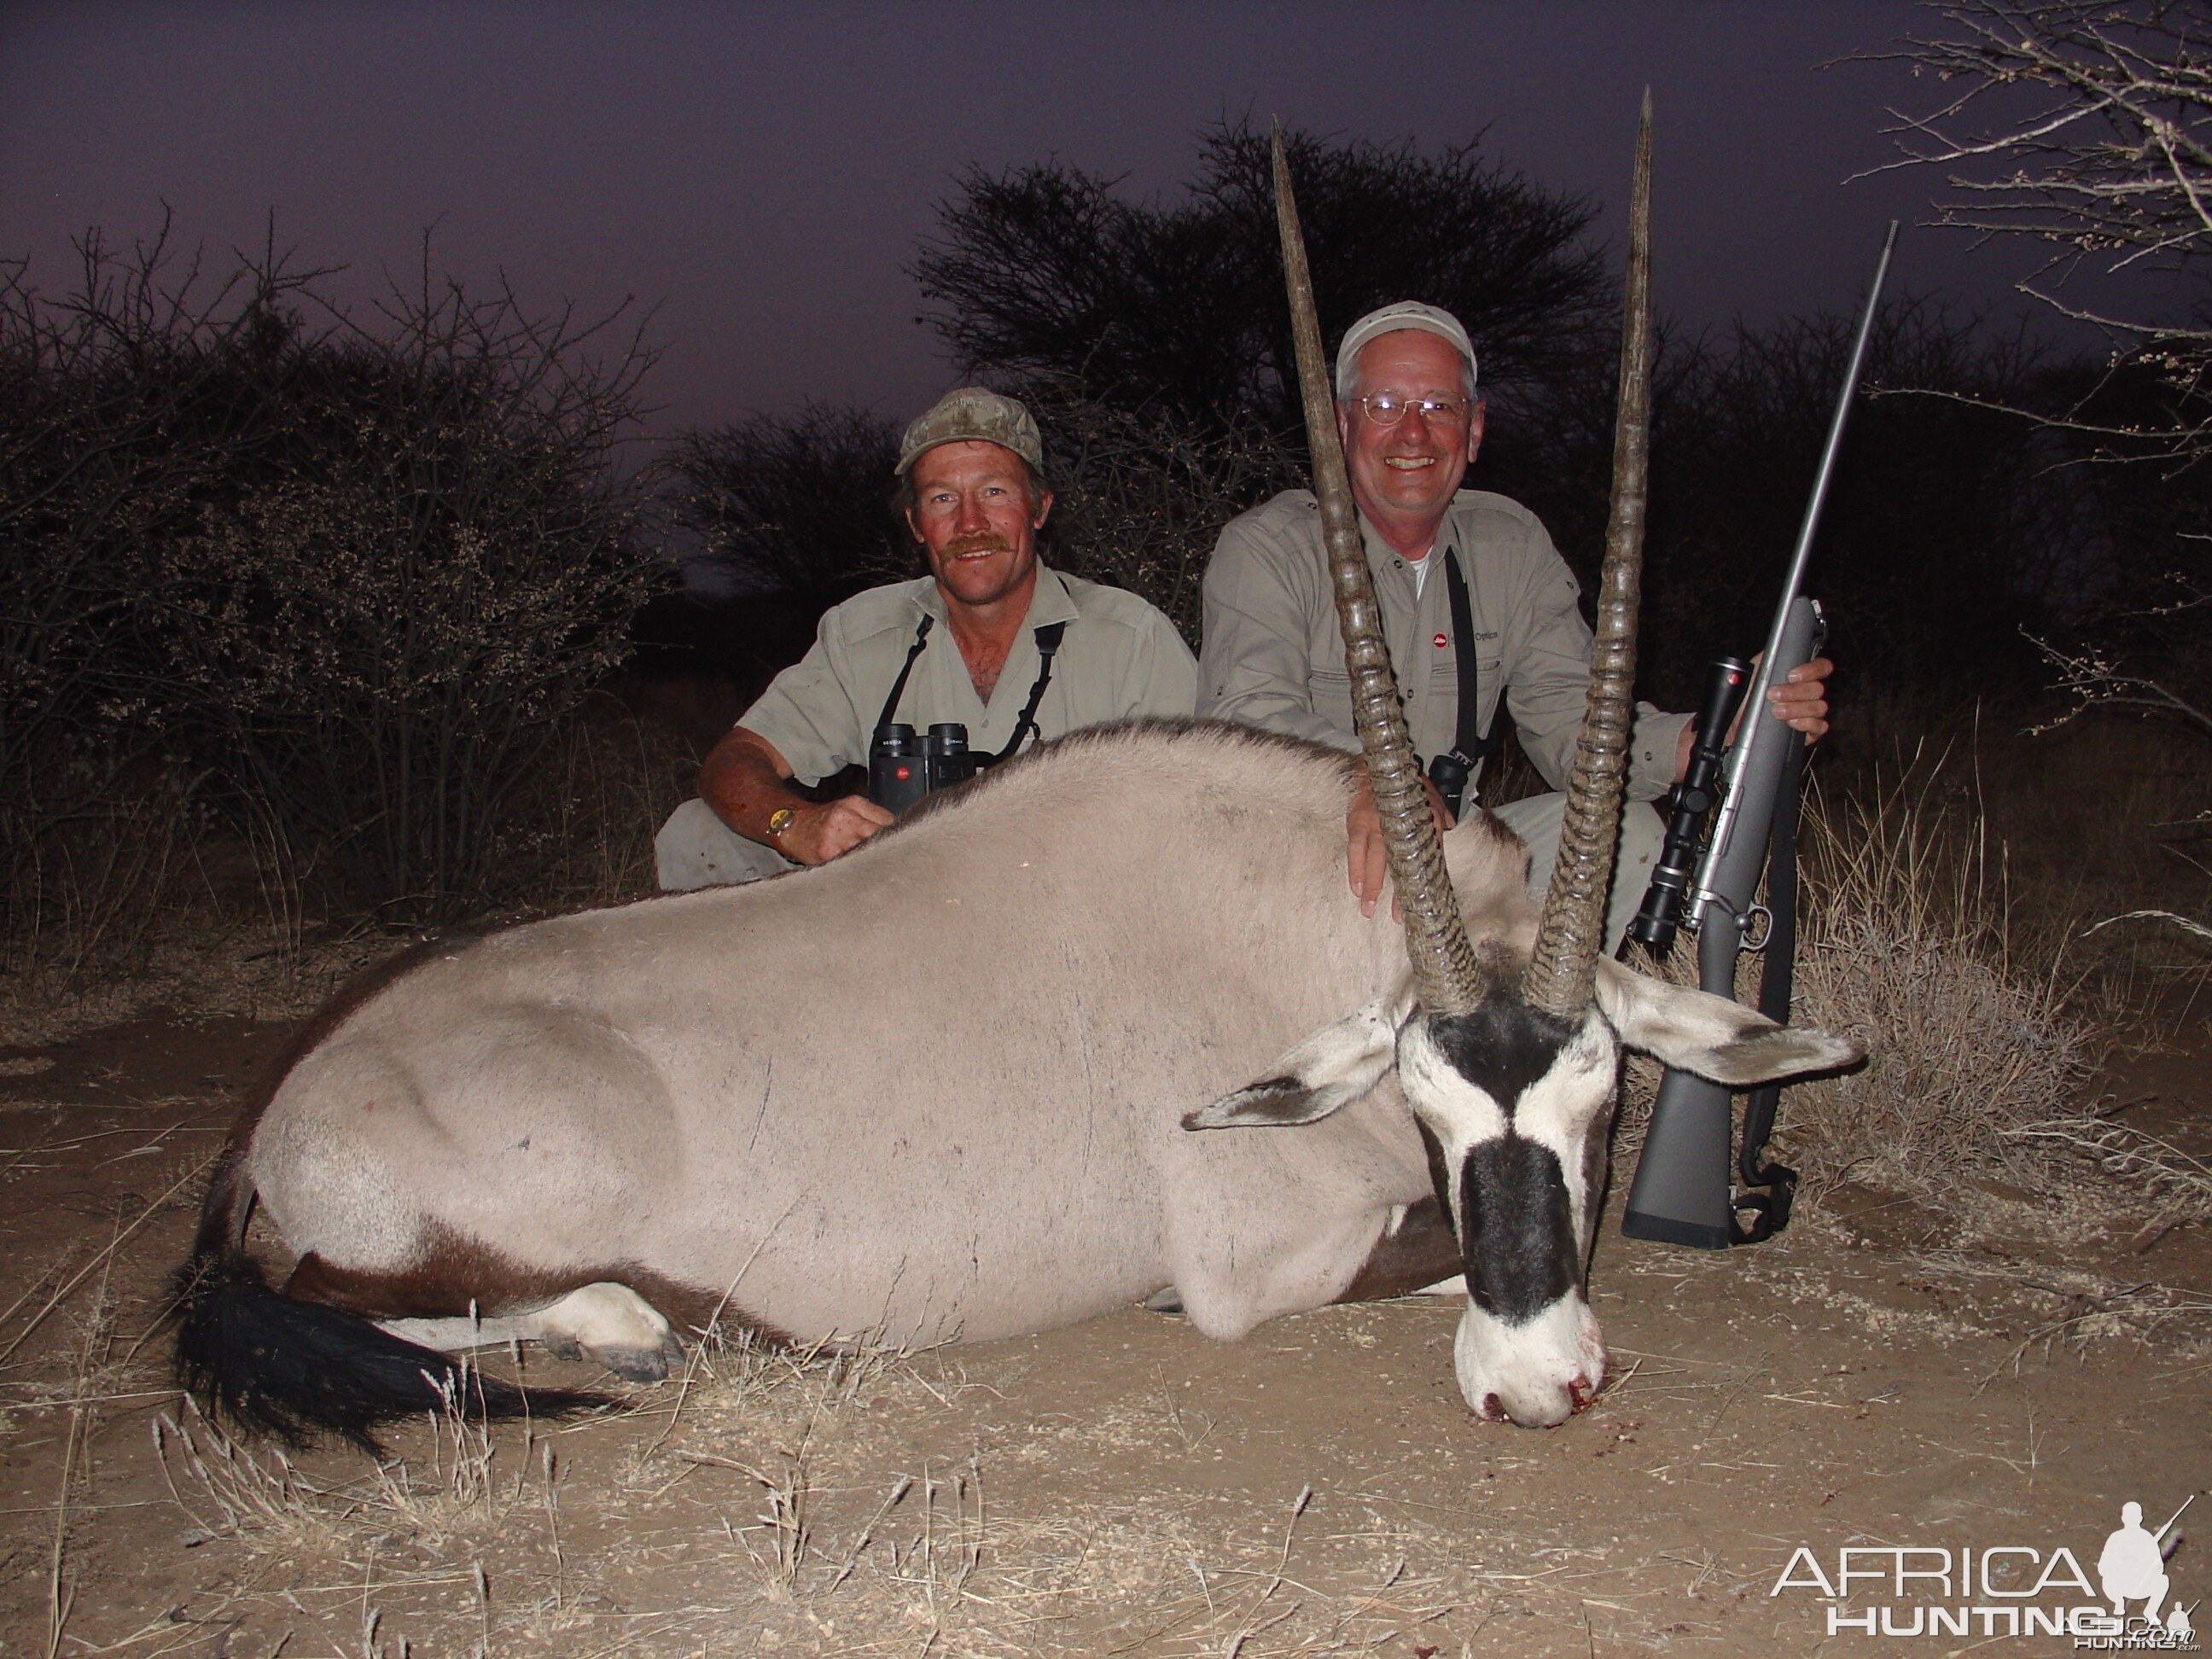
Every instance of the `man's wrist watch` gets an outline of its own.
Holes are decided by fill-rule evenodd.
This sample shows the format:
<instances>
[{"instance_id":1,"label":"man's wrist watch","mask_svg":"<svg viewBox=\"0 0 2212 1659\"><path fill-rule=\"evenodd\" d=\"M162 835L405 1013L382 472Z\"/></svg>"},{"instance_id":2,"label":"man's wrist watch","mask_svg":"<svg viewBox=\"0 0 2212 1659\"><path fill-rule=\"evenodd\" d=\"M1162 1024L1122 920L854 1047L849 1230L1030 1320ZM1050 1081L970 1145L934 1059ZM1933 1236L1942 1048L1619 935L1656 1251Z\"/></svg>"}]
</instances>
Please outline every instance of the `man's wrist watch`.
<instances>
[{"instance_id":1,"label":"man's wrist watch","mask_svg":"<svg viewBox=\"0 0 2212 1659\"><path fill-rule=\"evenodd\" d=\"M788 805L775 809L769 816L765 824L765 833L771 841L779 840L788 829L795 818L795 809Z\"/></svg>"}]
</instances>

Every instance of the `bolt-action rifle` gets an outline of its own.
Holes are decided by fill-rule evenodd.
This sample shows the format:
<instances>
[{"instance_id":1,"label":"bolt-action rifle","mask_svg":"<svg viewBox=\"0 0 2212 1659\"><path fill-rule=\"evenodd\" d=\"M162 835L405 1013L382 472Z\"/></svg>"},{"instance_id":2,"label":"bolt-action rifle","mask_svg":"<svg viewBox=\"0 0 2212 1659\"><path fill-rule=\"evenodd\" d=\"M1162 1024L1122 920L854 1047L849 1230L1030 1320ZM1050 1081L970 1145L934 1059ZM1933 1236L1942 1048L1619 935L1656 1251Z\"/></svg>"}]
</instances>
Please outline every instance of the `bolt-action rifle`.
<instances>
[{"instance_id":1,"label":"bolt-action rifle","mask_svg":"<svg viewBox=\"0 0 2212 1659\"><path fill-rule=\"evenodd\" d=\"M1892 222L1860 315L1817 475L1763 654L1752 664L1722 659L1693 724L1690 766L1669 798L1672 817L1658 864L1629 937L1663 958L1681 927L1697 933L1701 988L1733 999L1738 956L1746 950L1765 953L1758 1009L1778 1022L1789 1019L1796 925L1796 836L1805 743L1796 732L1763 714L1770 690L1820 651L1826 628L1818 604L1801 592L1899 227ZM1748 1094L1735 1171L1741 1188L1731 1188L1729 1151L1733 1097L1727 1088L1670 1068L1663 1074L1621 1225L1626 1236L1707 1249L1760 1241L1787 1225L1797 1176L1765 1158L1780 1087L1771 1084ZM1756 902L1762 874L1766 878L1766 902ZM1732 721L1741 728L1734 744L1727 740Z\"/></svg>"}]
</instances>

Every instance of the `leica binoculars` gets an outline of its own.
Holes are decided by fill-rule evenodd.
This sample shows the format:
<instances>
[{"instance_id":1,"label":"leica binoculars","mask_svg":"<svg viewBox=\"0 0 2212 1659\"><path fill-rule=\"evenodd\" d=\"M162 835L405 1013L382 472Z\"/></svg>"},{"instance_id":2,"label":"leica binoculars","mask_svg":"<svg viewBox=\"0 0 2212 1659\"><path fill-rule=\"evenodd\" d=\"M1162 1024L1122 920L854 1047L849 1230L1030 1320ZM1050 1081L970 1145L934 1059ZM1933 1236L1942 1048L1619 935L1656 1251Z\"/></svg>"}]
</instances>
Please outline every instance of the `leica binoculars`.
<instances>
[{"instance_id":1,"label":"leica binoculars","mask_svg":"<svg viewBox=\"0 0 2212 1659\"><path fill-rule=\"evenodd\" d=\"M969 750L968 728L961 722L944 722L929 725L926 739L917 739L915 727L906 724L885 724L876 728L870 747L867 798L897 816L929 793L972 778L988 759Z\"/></svg>"}]
</instances>

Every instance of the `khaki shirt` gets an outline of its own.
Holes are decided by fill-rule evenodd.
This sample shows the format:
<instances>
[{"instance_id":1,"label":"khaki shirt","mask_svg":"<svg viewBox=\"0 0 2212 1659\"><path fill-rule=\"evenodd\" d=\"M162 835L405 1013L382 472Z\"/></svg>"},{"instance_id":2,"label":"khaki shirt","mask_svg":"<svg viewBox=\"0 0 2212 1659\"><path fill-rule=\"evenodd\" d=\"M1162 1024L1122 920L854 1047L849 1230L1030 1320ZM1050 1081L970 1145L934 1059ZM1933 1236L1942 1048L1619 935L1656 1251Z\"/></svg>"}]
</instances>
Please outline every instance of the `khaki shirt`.
<instances>
[{"instance_id":1,"label":"khaki shirt","mask_svg":"<svg viewBox=\"0 0 2212 1659\"><path fill-rule=\"evenodd\" d=\"M1564 788L1584 715L1593 637L1577 607L1578 585L1537 519L1513 501L1491 492L1461 490L1448 511L1427 562L1433 566L1417 596L1414 574L1362 516L1363 538L1413 744L1424 761L1454 746L1458 722L1458 672L1447 574L1437 554L1455 550L1469 586L1481 732L1492 731L1502 686L1523 750L1553 789ZM1349 681L1315 495L1304 489L1285 491L1224 526L1205 577L1199 712L1357 751ZM1654 799L1672 786L1680 734L1690 720L1639 703L1632 734L1628 794Z\"/></svg>"},{"instance_id":2,"label":"khaki shirt","mask_svg":"<svg viewBox=\"0 0 2212 1659\"><path fill-rule=\"evenodd\" d=\"M1165 615L1133 593L1056 572L1041 565L1029 612L987 704L979 697L947 623L943 598L932 577L866 591L823 614L814 645L799 663L783 671L737 723L770 742L799 778L812 782L866 759L872 730L925 613L936 620L891 718L922 730L933 722L958 721L968 727L971 749L993 755L1010 740L1041 667L1033 630L1053 623L1068 623L1036 719L1040 737L1051 739L1083 726L1124 718L1190 715L1196 691L1196 665L1188 647Z\"/></svg>"}]
</instances>

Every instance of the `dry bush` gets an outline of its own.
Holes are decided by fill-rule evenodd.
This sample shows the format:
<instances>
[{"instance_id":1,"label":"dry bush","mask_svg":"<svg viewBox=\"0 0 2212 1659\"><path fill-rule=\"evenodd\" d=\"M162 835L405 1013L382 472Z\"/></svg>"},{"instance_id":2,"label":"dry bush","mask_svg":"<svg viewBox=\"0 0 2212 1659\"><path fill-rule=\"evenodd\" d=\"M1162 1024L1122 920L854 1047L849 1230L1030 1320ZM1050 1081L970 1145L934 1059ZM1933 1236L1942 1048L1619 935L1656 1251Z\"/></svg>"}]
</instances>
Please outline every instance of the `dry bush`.
<instances>
[{"instance_id":1,"label":"dry bush","mask_svg":"<svg viewBox=\"0 0 2212 1659\"><path fill-rule=\"evenodd\" d=\"M1905 64L1929 95L1920 109L1892 111L1900 166L1935 167L1944 178L1935 223L2033 246L2046 263L2017 288L2063 317L2097 325L2112 339L2114 364L2150 369L2166 392L2155 416L2114 423L2091 409L2076 410L2064 424L2096 439L2185 460L2212 453L2212 334L2202 303L2212 264L2212 205L2202 187L2212 123L2212 34L2202 6L2153 0L1954 0L1936 10L1942 32L1908 35L1871 59ZM2079 279L2091 273L2102 279L2084 294Z\"/></svg>"},{"instance_id":2,"label":"dry bush","mask_svg":"<svg viewBox=\"0 0 2212 1659\"><path fill-rule=\"evenodd\" d=\"M628 621L670 571L644 532L647 476L618 464L653 354L612 324L528 310L510 290L471 293L429 271L356 319L338 311L272 251L213 281L155 241L119 256L92 235L71 288L43 293L20 264L0 264L0 926L52 930L55 886L87 880L56 861L90 819L119 815L150 768L189 765L210 775L195 791L305 885L309 863L356 912L404 922L447 921L515 898L503 889L514 806L556 757L562 724L628 653Z\"/></svg>"},{"instance_id":3,"label":"dry bush","mask_svg":"<svg viewBox=\"0 0 2212 1659\"><path fill-rule=\"evenodd\" d=\"M1814 803L1803 850L1807 892L1797 991L1800 1018L1866 1037L1872 1056L1863 1071L1790 1091L1788 1146L1827 1179L1870 1176L1885 1184L1941 1189L1970 1176L2000 1175L2027 1186L2044 1185L2048 1159L2006 1132L2069 1110L2099 1053L2100 1032L2070 1006L2063 948L2054 939L2021 939L2011 931L2002 848L1992 848L1981 813L1942 793L1940 761L1867 798Z\"/></svg>"},{"instance_id":4,"label":"dry bush","mask_svg":"<svg viewBox=\"0 0 2212 1659\"><path fill-rule=\"evenodd\" d=\"M165 1007L188 1008L195 1018L302 1018L362 969L422 935L354 921L323 885L314 854L289 839L284 823L266 814L216 815L177 776L163 773L77 817L41 847L23 876L15 928L0 936L0 1042L43 1044ZM595 718L568 722L510 814L501 844L503 884L515 900L489 921L495 924L641 897L656 890L652 836L687 793L696 761L687 746L656 725L594 711Z\"/></svg>"},{"instance_id":5,"label":"dry bush","mask_svg":"<svg viewBox=\"0 0 2212 1659\"><path fill-rule=\"evenodd\" d=\"M1887 784L1856 795L1816 789L1808 799L1800 848L1803 882L1793 1018L1861 1036L1871 1057L1860 1071L1789 1087L1783 1097L1777 1144L1810 1180L1826 1184L1846 1179L1937 1194L1972 1178L1997 1176L2029 1188L2046 1187L2062 1156L2055 1146L2015 1132L2072 1113L2107 1033L2074 1002L2063 926L2045 925L2024 936L2012 928L2004 849L1990 837L1978 795L1954 789L1950 762L1919 760ZM1645 1113L1657 1067L1644 1060L1632 1069L1631 1105ZM1762 959L1748 953L1740 963L1739 995L1753 1002ZM1678 951L1668 966L1675 979L1694 978L1688 951Z\"/></svg>"},{"instance_id":6,"label":"dry bush","mask_svg":"<svg viewBox=\"0 0 2212 1659\"><path fill-rule=\"evenodd\" d=\"M168 573L152 554L196 525L216 478L242 474L261 463L260 447L238 418L238 382L261 329L313 279L272 259L205 282L196 259L173 271L164 234L122 253L94 233L81 244L75 283L60 294L41 291L21 261L0 261L0 928L52 939L58 928L82 925L84 954L99 955L111 940L106 919L82 914L84 895L110 884L91 868L121 845L116 823L136 813L145 774L167 742L140 642L145 617L168 587ZM165 897L157 883L143 897L149 909Z\"/></svg>"},{"instance_id":7,"label":"dry bush","mask_svg":"<svg viewBox=\"0 0 2212 1659\"><path fill-rule=\"evenodd\" d=\"M292 452L277 476L257 481L159 553L173 584L160 610L161 696L172 701L170 717L256 812L322 861L348 903L392 921L443 923L508 900L505 842L515 805L556 752L562 724L628 653L626 624L665 573L639 533L644 492L614 466L615 447L637 412L636 385L650 358L637 343L614 343L603 366L597 326L529 314L510 292L483 298L425 283L420 295L395 294L375 329L344 324L326 340L283 342L284 379L268 416Z\"/></svg>"},{"instance_id":8,"label":"dry bush","mask_svg":"<svg viewBox=\"0 0 2212 1659\"><path fill-rule=\"evenodd\" d=\"M1224 523L1278 491L1304 483L1288 447L1254 422L1242 421L1218 431L1161 408L1121 410L1058 381L1034 380L1015 388L1036 413L1046 438L1048 479L1056 494L1051 562L1079 575L1135 592L1166 613L1189 642L1201 639L1200 581Z\"/></svg>"},{"instance_id":9,"label":"dry bush","mask_svg":"<svg viewBox=\"0 0 2212 1659\"><path fill-rule=\"evenodd\" d=\"M519 802L507 850L517 886L529 910L542 914L628 901L658 890L653 839L670 813L692 793L698 759L688 744L659 725L623 715L585 720L570 726L530 793Z\"/></svg>"}]
</instances>

